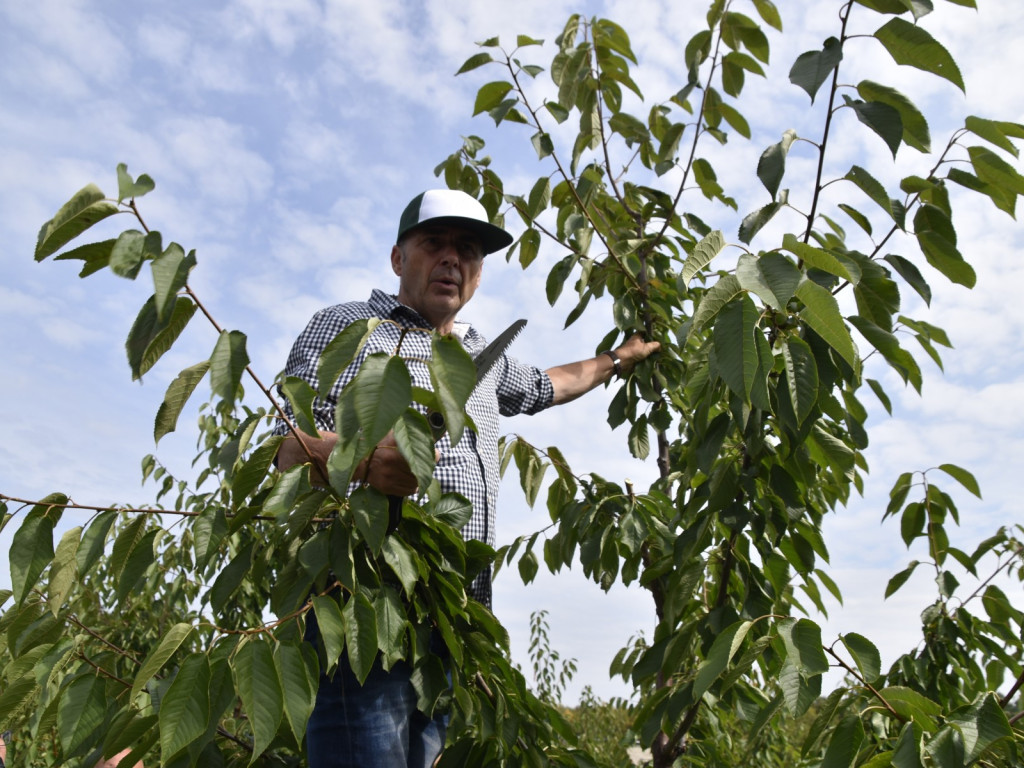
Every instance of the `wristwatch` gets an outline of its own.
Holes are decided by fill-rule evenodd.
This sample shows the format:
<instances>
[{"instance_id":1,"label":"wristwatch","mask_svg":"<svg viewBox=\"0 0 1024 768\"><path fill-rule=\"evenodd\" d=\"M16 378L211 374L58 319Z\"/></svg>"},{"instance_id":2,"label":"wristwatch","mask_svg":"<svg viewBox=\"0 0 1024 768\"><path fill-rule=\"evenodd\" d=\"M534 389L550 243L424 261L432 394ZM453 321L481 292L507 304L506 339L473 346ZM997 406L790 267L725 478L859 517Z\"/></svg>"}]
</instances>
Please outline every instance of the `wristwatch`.
<instances>
[{"instance_id":1,"label":"wristwatch","mask_svg":"<svg viewBox=\"0 0 1024 768\"><path fill-rule=\"evenodd\" d=\"M611 350L608 350L601 353L608 356L612 361L615 373L617 377L622 378L623 373L620 359L616 352Z\"/></svg>"}]
</instances>

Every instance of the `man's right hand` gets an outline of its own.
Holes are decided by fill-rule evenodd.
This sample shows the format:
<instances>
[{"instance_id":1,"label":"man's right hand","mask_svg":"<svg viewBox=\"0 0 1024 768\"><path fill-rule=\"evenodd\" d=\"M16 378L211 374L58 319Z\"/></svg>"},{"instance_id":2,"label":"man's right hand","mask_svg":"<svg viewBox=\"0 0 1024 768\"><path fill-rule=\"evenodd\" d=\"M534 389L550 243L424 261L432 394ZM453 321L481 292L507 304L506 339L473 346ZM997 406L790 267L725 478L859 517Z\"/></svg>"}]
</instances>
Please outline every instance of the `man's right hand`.
<instances>
[{"instance_id":1,"label":"man's right hand","mask_svg":"<svg viewBox=\"0 0 1024 768\"><path fill-rule=\"evenodd\" d=\"M360 463L354 475L354 479L362 479L378 490L387 495L403 497L412 495L417 491L418 483L407 462L398 449L393 433L389 432L377 445L366 460Z\"/></svg>"},{"instance_id":2,"label":"man's right hand","mask_svg":"<svg viewBox=\"0 0 1024 768\"><path fill-rule=\"evenodd\" d=\"M370 456L358 465L353 474L353 481L365 481L386 495L409 496L417 492L418 484L407 462L398 449L393 433L389 432L376 446ZM326 476L327 460L338 439L335 433L320 431L320 438L312 438L305 434L302 438L313 458L313 469L310 481L315 485L327 485ZM310 457L294 436L290 435L282 443L278 453L277 465L279 470L284 471L295 465L309 462Z\"/></svg>"}]
</instances>

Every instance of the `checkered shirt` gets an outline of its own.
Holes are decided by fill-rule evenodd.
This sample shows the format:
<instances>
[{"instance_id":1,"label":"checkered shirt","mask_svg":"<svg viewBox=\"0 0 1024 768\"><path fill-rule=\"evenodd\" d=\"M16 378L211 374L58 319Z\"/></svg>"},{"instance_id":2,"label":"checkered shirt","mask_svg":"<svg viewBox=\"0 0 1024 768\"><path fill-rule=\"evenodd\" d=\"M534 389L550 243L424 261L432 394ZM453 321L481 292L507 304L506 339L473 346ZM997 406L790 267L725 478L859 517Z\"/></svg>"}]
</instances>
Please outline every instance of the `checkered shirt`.
<instances>
[{"instance_id":1,"label":"checkered shirt","mask_svg":"<svg viewBox=\"0 0 1024 768\"><path fill-rule=\"evenodd\" d=\"M553 386L547 374L535 367L524 365L504 354L478 384L466 405L477 431L468 429L454 448L446 434L437 444L440 455L434 474L443 491L463 494L472 504L474 513L462 532L464 537L480 540L492 546L495 541L495 516L499 477L498 454L498 415L533 414L551 406L553 399ZM416 312L380 290L374 290L368 302L352 302L333 306L317 312L294 343L287 362L285 375L301 377L317 390L318 384L316 373L320 355L328 343L353 321L366 318L379 318L394 321L378 325L356 358L341 375L325 399L317 398L312 405L317 427L324 431L335 432L334 411L340 392L354 377L367 355L381 352L394 353L402 329L430 329L430 324ZM416 362L431 359L431 334L427 332L407 333L402 341L401 354L407 363L414 386L432 389L427 366ZM456 322L453 332L470 355L475 357L486 347L486 340L468 323ZM489 605L491 596L490 571L477 578L468 590L471 596ZM286 427L279 421L274 432L285 433ZM292 416L287 400L283 397L287 414Z\"/></svg>"}]
</instances>

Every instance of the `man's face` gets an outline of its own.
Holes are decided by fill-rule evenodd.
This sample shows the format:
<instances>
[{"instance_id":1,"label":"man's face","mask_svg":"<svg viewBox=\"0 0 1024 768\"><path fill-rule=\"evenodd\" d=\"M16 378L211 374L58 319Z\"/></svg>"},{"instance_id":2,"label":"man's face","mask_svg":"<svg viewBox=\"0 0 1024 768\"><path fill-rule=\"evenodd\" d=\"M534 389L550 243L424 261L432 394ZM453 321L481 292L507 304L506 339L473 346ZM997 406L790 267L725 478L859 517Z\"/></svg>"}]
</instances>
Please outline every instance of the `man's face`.
<instances>
[{"instance_id":1,"label":"man's face","mask_svg":"<svg viewBox=\"0 0 1024 768\"><path fill-rule=\"evenodd\" d=\"M471 298L479 285L482 271L483 255L479 240L468 230L455 226L427 225L409 232L400 245L393 246L391 257L393 270L400 278L398 300L417 311L440 332L448 333L458 312Z\"/></svg>"}]
</instances>

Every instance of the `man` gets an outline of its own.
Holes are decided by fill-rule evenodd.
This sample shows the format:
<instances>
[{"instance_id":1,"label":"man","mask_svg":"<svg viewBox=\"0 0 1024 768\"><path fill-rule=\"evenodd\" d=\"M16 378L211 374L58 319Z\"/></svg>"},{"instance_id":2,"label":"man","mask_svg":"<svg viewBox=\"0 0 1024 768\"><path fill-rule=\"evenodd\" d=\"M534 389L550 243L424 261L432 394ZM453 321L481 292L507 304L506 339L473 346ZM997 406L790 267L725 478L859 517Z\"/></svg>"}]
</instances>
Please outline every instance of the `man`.
<instances>
[{"instance_id":1,"label":"man","mask_svg":"<svg viewBox=\"0 0 1024 768\"><path fill-rule=\"evenodd\" d=\"M442 335L454 334L473 357L487 344L471 325L458 319L459 311L470 301L481 281L484 256L511 245L513 236L490 223L483 205L467 194L452 190L428 190L412 200L401 215L396 242L391 251L391 268L400 280L396 297L375 290L368 301L337 305L318 312L293 345L285 374L302 377L316 388L316 367L321 350L345 327L360 318L376 317L393 321L379 324L355 362L343 373L325 400L316 400L313 408L321 438L304 440L314 459L314 469L324 474L328 456L337 440L332 419L338 396L369 353L385 351L393 354L398 346L416 386L431 388L427 370L413 361L430 358L430 334L407 329L433 329ZM466 406L477 430L468 430L455 447L445 436L438 443L437 478L443 490L461 493L473 503L473 515L462 534L493 545L495 505L498 482L498 414L533 413L571 400L609 380L614 373L623 374L658 349L658 342L645 342L638 334L617 349L596 357L540 371L505 355L478 384ZM306 734L310 768L430 767L444 743L445 720L430 720L417 711L407 668L397 665L387 674L377 665L361 687L342 663L332 681L322 676L315 709ZM407 496L417 492L417 480L389 434L354 474L387 495ZM289 436L277 454L281 469L310 460L305 449ZM491 593L490 574L485 572L468 589L470 595L489 605Z\"/></svg>"}]
</instances>

